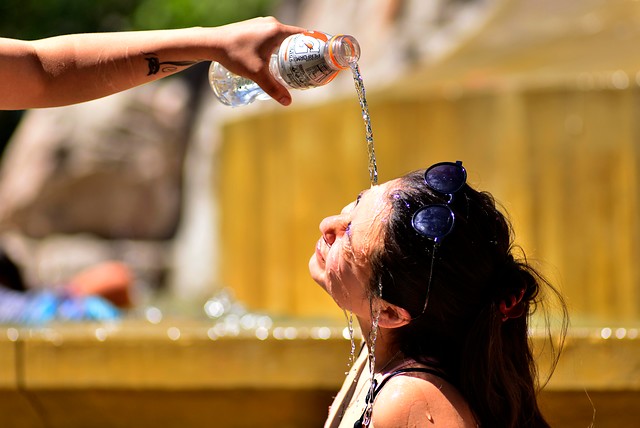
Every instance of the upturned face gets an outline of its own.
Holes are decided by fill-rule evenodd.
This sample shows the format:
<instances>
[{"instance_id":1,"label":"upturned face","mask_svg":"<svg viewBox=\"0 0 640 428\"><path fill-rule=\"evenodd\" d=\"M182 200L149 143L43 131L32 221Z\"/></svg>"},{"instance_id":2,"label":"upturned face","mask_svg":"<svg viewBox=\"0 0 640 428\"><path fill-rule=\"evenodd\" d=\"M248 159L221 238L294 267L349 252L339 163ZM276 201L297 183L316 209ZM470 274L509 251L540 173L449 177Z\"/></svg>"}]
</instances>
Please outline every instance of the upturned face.
<instances>
[{"instance_id":1,"label":"upturned face","mask_svg":"<svg viewBox=\"0 0 640 428\"><path fill-rule=\"evenodd\" d=\"M321 236L316 245L315 252L308 263L311 277L327 291L341 308L362 317L368 317L370 313L367 289L371 275L369 257L383 242L383 226L388 214L389 206L387 199L388 193L395 180L371 188L362 192L355 201L344 207L340 214L325 218L320 224Z\"/></svg>"}]
</instances>

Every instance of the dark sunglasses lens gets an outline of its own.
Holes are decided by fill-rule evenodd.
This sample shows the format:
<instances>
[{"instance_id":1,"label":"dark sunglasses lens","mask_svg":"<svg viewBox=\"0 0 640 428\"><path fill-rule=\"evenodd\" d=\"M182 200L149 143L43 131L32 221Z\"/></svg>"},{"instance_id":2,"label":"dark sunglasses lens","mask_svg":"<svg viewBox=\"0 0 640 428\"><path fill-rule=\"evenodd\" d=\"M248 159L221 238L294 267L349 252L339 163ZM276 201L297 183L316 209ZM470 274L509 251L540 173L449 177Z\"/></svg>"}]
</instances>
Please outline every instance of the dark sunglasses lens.
<instances>
[{"instance_id":1,"label":"dark sunglasses lens","mask_svg":"<svg viewBox=\"0 0 640 428\"><path fill-rule=\"evenodd\" d=\"M428 238L434 239L441 238L448 234L453 227L454 215L450 208L444 205L430 205L422 208L414 214L412 221L413 227L422 235Z\"/></svg>"},{"instance_id":2,"label":"dark sunglasses lens","mask_svg":"<svg viewBox=\"0 0 640 428\"><path fill-rule=\"evenodd\" d=\"M453 194L462 188L466 181L466 172L461 165L448 163L434 165L425 172L425 183L432 189L443 194Z\"/></svg>"}]
</instances>

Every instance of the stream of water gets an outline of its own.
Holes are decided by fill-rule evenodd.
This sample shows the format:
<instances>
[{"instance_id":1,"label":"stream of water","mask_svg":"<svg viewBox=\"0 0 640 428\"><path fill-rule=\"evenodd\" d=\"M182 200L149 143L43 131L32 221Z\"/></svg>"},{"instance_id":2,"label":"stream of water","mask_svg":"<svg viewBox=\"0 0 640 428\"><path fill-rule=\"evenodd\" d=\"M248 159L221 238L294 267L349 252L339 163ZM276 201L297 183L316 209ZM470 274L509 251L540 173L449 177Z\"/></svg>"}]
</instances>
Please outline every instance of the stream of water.
<instances>
[{"instance_id":1,"label":"stream of water","mask_svg":"<svg viewBox=\"0 0 640 428\"><path fill-rule=\"evenodd\" d=\"M365 89L363 81L357 62L350 63L353 74L355 86L362 112L362 116L365 124L365 133L368 155L368 169L371 186L376 185L378 181L378 175L373 136Z\"/></svg>"}]
</instances>

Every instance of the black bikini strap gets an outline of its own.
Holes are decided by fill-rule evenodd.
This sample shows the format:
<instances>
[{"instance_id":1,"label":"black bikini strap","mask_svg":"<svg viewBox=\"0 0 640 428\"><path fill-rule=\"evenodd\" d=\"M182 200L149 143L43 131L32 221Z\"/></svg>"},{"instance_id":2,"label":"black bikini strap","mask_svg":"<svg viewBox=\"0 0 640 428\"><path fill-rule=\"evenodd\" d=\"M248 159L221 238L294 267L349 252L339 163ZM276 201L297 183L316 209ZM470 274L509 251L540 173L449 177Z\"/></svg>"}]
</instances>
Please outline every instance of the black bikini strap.
<instances>
[{"instance_id":1,"label":"black bikini strap","mask_svg":"<svg viewBox=\"0 0 640 428\"><path fill-rule=\"evenodd\" d=\"M410 368L400 369L393 372L383 379L381 383L375 388L373 396L370 401L373 402L378 394L382 388L391 378L401 374L413 372L418 372L430 374L441 378L445 379L443 373L434 369L423 367L418 367L414 368Z\"/></svg>"}]
</instances>

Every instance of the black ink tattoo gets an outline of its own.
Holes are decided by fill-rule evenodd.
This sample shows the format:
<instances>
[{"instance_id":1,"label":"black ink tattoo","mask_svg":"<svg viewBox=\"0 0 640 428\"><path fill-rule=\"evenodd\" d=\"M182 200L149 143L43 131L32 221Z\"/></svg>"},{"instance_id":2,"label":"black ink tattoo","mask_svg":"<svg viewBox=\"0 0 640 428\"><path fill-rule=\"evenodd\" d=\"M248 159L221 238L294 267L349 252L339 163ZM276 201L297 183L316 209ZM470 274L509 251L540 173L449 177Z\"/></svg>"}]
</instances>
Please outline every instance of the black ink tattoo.
<instances>
[{"instance_id":1,"label":"black ink tattoo","mask_svg":"<svg viewBox=\"0 0 640 428\"><path fill-rule=\"evenodd\" d=\"M157 54L153 53L149 53L141 52L146 55L145 59L148 63L149 71L147 76L156 74L160 71L165 72L172 72L176 71L178 67L185 67L190 66L197 63L199 61L170 61L160 62Z\"/></svg>"}]
</instances>

